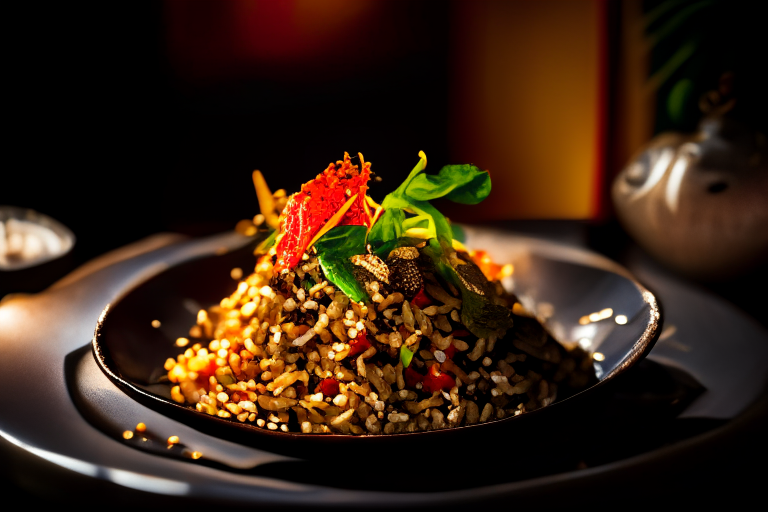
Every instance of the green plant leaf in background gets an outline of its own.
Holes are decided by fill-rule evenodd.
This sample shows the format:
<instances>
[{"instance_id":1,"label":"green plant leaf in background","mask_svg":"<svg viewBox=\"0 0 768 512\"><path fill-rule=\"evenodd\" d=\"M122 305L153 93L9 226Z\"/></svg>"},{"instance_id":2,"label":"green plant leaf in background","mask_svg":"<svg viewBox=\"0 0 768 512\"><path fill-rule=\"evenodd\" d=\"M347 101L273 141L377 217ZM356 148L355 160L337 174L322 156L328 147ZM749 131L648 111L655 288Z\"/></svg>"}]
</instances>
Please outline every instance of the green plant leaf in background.
<instances>
[{"instance_id":1,"label":"green plant leaf in background","mask_svg":"<svg viewBox=\"0 0 768 512\"><path fill-rule=\"evenodd\" d=\"M693 81L687 78L679 80L673 87L667 99L667 108L668 114L671 120L676 123L682 123L686 112L686 108L693 93Z\"/></svg>"},{"instance_id":2,"label":"green plant leaf in background","mask_svg":"<svg viewBox=\"0 0 768 512\"><path fill-rule=\"evenodd\" d=\"M741 19L748 3L740 0L643 0L643 25L649 56L649 75L646 85L647 92L655 96L654 134L668 131L690 131L695 129L702 116L698 101L702 94L717 87L719 77L725 72L730 71L735 57L751 52L760 53L757 48L751 49L744 45L741 31L746 20Z\"/></svg>"},{"instance_id":3,"label":"green plant leaf in background","mask_svg":"<svg viewBox=\"0 0 768 512\"><path fill-rule=\"evenodd\" d=\"M680 30L685 28L685 24L698 12L713 5L715 0L701 0L693 3L688 0L666 0L645 16L644 24L650 35L649 44L653 47L668 37L679 32ZM660 21L661 27L652 30L648 30L656 21ZM676 11L677 7L683 7Z\"/></svg>"}]
</instances>

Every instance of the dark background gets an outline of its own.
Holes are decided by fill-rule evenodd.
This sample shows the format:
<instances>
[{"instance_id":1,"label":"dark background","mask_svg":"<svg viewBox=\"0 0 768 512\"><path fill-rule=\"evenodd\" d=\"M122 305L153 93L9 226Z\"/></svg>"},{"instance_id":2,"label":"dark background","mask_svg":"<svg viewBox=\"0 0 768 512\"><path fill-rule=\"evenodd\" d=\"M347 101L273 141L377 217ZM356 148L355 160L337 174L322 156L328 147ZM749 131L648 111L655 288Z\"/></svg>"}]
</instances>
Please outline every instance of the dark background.
<instances>
[{"instance_id":1,"label":"dark background","mask_svg":"<svg viewBox=\"0 0 768 512\"><path fill-rule=\"evenodd\" d=\"M58 219L78 237L70 264L77 265L107 251L164 230L199 236L225 231L259 212L250 172L262 169L271 188L292 192L344 154L362 152L385 182L373 186L371 195L378 201L398 184L416 162L419 149L426 152L433 167L455 162L450 133L452 58L457 55L457 33L465 28L456 13L460 1L412 0L405 2L324 2L330 14L317 19L316 26L331 22L351 5L365 6L352 30L346 25L329 35L301 35L280 2L163 1L159 2L9 4L5 15L4 108L5 139L0 184L0 204L32 208ZM656 105L655 130L692 130L699 117L697 96L715 85L717 76L731 66L748 79L741 82L743 115L764 128L768 101L760 64L765 45L761 44L758 12L750 2L692 2L688 5L668 0L643 0L643 13L660 13L646 29L648 36L667 34L650 54L650 75L663 68L688 41L695 43L695 54L660 86ZM619 68L623 1L605 4L608 48L607 105L613 105L614 71ZM610 182L626 159L615 153L611 138L628 120L609 112L605 158L609 163L599 200L607 203ZM262 9L247 28L237 25L249 3ZM609 204L600 220L611 222ZM471 134L474 127L464 126L463 133Z\"/></svg>"},{"instance_id":2,"label":"dark background","mask_svg":"<svg viewBox=\"0 0 768 512\"><path fill-rule=\"evenodd\" d=\"M386 10L387 15L331 43L336 50L321 58L305 55L286 66L274 61L236 72L233 64L222 63L219 80L187 63L169 42L167 4L161 2L10 4L5 11L4 108L4 164L0 173L0 203L32 208L62 221L78 238L69 269L111 250L157 232L172 231L196 237L221 232L259 211L250 175L255 168L264 171L272 188L293 191L346 152L362 151L385 180L372 194L377 199L396 186L415 163L418 150L425 150L432 162L449 163L451 156L448 133L449 73L451 50L451 1L408 0ZM715 495L726 493L743 477L760 430L765 428L765 399L759 423L752 422L732 437L713 458L713 472L738 471L722 488L702 489ZM768 280L763 273L709 288L739 305L767 326L764 292L759 291L762 302L749 300L756 282L763 291ZM587 230L590 247L620 260L629 239L611 219ZM192 23L217 22L215 9ZM741 52L742 63L760 65ZM516 226L540 233L540 225ZM740 33L740 25L730 24L728 33ZM194 1L199 7L215 3ZM697 486L692 478L687 491ZM674 126L668 116L665 127Z\"/></svg>"},{"instance_id":3,"label":"dark background","mask_svg":"<svg viewBox=\"0 0 768 512\"><path fill-rule=\"evenodd\" d=\"M163 230L198 236L232 229L237 221L259 213L250 173L258 168L267 175L271 189L285 188L290 194L347 151L354 156L360 150L373 164L373 170L388 177L376 199L395 187L418 160L417 151L424 150L434 162L448 161L446 129L448 26L449 2L415 1L401 3L373 28L345 36L352 51L340 51L318 60L306 58L291 70L274 63L227 74L217 81L172 67L166 23L167 6L161 2L25 5L15 4L7 19L13 44L7 48L5 122L8 127L0 203L32 208L61 221L76 234L75 263L82 263L106 251Z\"/></svg>"}]
</instances>

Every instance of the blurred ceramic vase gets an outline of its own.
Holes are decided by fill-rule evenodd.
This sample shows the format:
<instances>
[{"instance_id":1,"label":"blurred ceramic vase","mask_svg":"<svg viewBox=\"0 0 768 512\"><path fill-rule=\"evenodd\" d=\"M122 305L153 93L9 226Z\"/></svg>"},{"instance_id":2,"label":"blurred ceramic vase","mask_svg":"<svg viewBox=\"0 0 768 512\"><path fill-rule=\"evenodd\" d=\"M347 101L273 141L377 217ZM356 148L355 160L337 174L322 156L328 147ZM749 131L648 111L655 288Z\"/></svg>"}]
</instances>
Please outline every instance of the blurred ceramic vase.
<instances>
[{"instance_id":1,"label":"blurred ceramic vase","mask_svg":"<svg viewBox=\"0 0 768 512\"><path fill-rule=\"evenodd\" d=\"M768 143L766 136L731 118L718 115L704 118L695 134L667 133L653 138L621 172L613 183L612 198L619 221L636 242L661 263L692 278L706 280L719 280L738 276L768 261Z\"/></svg>"}]
</instances>

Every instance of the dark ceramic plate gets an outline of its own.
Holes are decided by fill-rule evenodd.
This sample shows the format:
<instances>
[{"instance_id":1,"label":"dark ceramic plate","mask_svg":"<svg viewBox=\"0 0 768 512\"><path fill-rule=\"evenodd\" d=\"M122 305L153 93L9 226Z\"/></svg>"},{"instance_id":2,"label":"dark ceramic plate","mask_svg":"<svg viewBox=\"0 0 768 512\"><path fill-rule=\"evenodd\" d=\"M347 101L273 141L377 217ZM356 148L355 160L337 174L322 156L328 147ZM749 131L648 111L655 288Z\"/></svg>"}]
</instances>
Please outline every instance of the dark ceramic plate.
<instances>
[{"instance_id":1,"label":"dark ceramic plate","mask_svg":"<svg viewBox=\"0 0 768 512\"><path fill-rule=\"evenodd\" d=\"M510 439L549 440L557 439L566 444L577 441L568 438L566 426L599 405L602 389L648 353L660 333L661 317L657 299L622 267L591 252L536 240L495 236L491 233L469 230L469 246L486 248L497 262L512 262L515 266L514 277L507 283L527 306L548 315L547 326L558 339L578 343L592 353L597 382L587 389L544 408L517 416L482 424L435 431L372 436L320 435L276 432L198 412L170 400L170 384L161 382L164 360L177 355L176 338L184 335L195 322L197 311L217 302L234 291L237 284L230 276L231 268L240 267L247 273L255 263L252 253L255 242L226 254L213 254L176 265L140 283L104 309L94 334L93 350L97 363L107 376L133 399L161 413L172 421L178 421L208 434L275 452L312 459L329 456L341 448L391 448L396 439L397 450L444 450L448 446L473 446L475 454L493 446L494 453L511 446ZM604 318L584 325L583 317L602 311ZM153 327L153 320L160 321L160 327ZM515 443L514 452L519 453L519 443Z\"/></svg>"}]
</instances>

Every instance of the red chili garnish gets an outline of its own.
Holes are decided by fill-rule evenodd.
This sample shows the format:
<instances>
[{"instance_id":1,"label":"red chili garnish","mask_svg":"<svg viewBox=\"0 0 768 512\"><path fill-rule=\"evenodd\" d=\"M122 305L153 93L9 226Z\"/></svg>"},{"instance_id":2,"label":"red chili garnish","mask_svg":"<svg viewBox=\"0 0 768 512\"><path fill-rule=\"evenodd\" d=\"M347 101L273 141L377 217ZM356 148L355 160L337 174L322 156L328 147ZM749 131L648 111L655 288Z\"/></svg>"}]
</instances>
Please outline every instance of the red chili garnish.
<instances>
[{"instance_id":1,"label":"red chili garnish","mask_svg":"<svg viewBox=\"0 0 768 512\"><path fill-rule=\"evenodd\" d=\"M408 338L411 334L407 329L404 324L401 324L398 329L404 341Z\"/></svg>"},{"instance_id":2,"label":"red chili garnish","mask_svg":"<svg viewBox=\"0 0 768 512\"><path fill-rule=\"evenodd\" d=\"M298 264L309 243L316 234L345 203L353 194L358 194L357 198L341 219L337 225L359 225L370 226L369 212L365 199L370 171L370 162L364 162L361 171L357 165L352 165L349 154L345 153L344 160L329 164L328 168L311 181L304 184L301 191L290 197L279 219L281 236L276 248L277 259L274 268L275 273L292 268Z\"/></svg>"},{"instance_id":3,"label":"red chili garnish","mask_svg":"<svg viewBox=\"0 0 768 512\"><path fill-rule=\"evenodd\" d=\"M459 337L465 337L471 335L471 334L468 330L460 329L461 330L456 330L451 333L454 337L454 338Z\"/></svg>"},{"instance_id":4,"label":"red chili garnish","mask_svg":"<svg viewBox=\"0 0 768 512\"><path fill-rule=\"evenodd\" d=\"M432 304L432 300L431 300L422 287L417 294L412 298L411 303L416 305L419 309L423 309L428 306Z\"/></svg>"},{"instance_id":5,"label":"red chili garnish","mask_svg":"<svg viewBox=\"0 0 768 512\"><path fill-rule=\"evenodd\" d=\"M410 366L405 369L404 374L406 385L410 388L414 388L418 382L422 382L420 381L425 377L415 370Z\"/></svg>"},{"instance_id":6,"label":"red chili garnish","mask_svg":"<svg viewBox=\"0 0 768 512\"><path fill-rule=\"evenodd\" d=\"M422 389L428 393L433 393L439 389L450 390L455 384L454 379L446 373L440 372L439 368L440 364L433 364L427 374L424 378L422 384Z\"/></svg>"},{"instance_id":7,"label":"red chili garnish","mask_svg":"<svg viewBox=\"0 0 768 512\"><path fill-rule=\"evenodd\" d=\"M365 330L359 332L357 337L348 341L348 343L350 346L350 350L348 354L349 357L353 357L363 352L368 349L372 345L367 338Z\"/></svg>"},{"instance_id":8,"label":"red chili garnish","mask_svg":"<svg viewBox=\"0 0 768 512\"><path fill-rule=\"evenodd\" d=\"M331 378L327 378L322 380L318 386L319 390L322 391L324 396L336 396L339 392L339 382ZM315 391L317 393L317 387Z\"/></svg>"}]
</instances>

